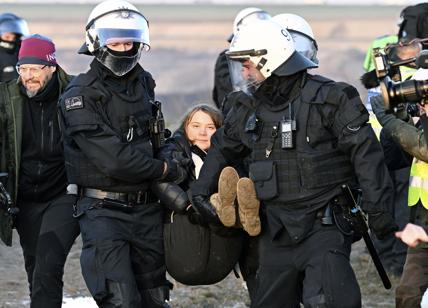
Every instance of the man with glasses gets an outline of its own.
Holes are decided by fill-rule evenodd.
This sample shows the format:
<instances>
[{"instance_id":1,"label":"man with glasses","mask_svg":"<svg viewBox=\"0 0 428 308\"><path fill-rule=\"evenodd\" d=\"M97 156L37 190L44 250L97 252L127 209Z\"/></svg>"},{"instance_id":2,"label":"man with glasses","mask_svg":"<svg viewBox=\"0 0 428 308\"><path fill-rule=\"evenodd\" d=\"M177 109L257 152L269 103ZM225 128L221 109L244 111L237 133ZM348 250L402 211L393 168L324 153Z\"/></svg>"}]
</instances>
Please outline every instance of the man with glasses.
<instances>
[{"instance_id":1,"label":"man with glasses","mask_svg":"<svg viewBox=\"0 0 428 308\"><path fill-rule=\"evenodd\" d=\"M61 134L58 121L57 104L58 98L71 79L56 62L54 43L48 38L38 35L32 35L22 41L16 68L20 78L0 84L0 142L1 148L0 171L9 173L7 187L14 202L19 209L15 222L23 252L31 297L31 307L62 307L62 279L65 260L75 239L79 233L79 227L72 215L73 205L77 196L67 193L67 183ZM6 219L1 214L0 219Z\"/></svg>"}]
</instances>

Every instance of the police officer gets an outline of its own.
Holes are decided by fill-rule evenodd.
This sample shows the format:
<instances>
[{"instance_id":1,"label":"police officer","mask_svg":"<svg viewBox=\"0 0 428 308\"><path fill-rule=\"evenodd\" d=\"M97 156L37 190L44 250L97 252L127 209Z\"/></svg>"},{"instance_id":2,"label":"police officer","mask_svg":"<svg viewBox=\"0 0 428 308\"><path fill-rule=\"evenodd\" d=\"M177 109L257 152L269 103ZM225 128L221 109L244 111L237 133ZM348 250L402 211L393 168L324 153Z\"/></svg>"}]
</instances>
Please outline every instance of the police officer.
<instances>
[{"instance_id":1,"label":"police officer","mask_svg":"<svg viewBox=\"0 0 428 308\"><path fill-rule=\"evenodd\" d=\"M11 13L0 14L0 81L8 81L18 77L15 67L17 62L18 54L22 37L29 35L27 23L25 20Z\"/></svg>"},{"instance_id":2,"label":"police officer","mask_svg":"<svg viewBox=\"0 0 428 308\"><path fill-rule=\"evenodd\" d=\"M176 162L154 159L149 126L157 112L155 105L151 102L154 98L154 81L149 73L138 64L141 52L150 49L148 21L136 7L126 1L108 0L97 5L90 14L86 27L86 42L79 52L94 56L89 71L76 77L62 97L60 107L64 122L64 137L67 173L69 181L78 185L81 197L76 206L76 212L82 232L83 246L81 265L84 278L88 288L99 307L166 307L169 293L169 284L167 280L164 260L162 210L155 197L148 189L150 183L157 179L172 181L177 178L177 166Z\"/></svg>"},{"instance_id":3,"label":"police officer","mask_svg":"<svg viewBox=\"0 0 428 308\"><path fill-rule=\"evenodd\" d=\"M67 193L67 182L61 134L59 127L57 103L59 97L72 78L58 64L55 57L55 44L49 39L40 35L33 35L24 39L18 54L17 70L19 78L0 84L1 97L0 102L0 142L2 150L0 157L0 170L9 174L8 188L15 203L19 209L15 224L20 238L30 290L32 308L59 308L62 304L62 280L66 258L79 232L79 227L71 212L77 196ZM1 236L7 245L11 245L11 230L2 230ZM2 214L0 216L0 225L4 227L3 221L8 217Z\"/></svg>"},{"instance_id":4,"label":"police officer","mask_svg":"<svg viewBox=\"0 0 428 308\"><path fill-rule=\"evenodd\" d=\"M212 138L212 147L208 153L198 181L192 187L193 205L206 220L216 224L218 218L207 198L215 190L216 178L225 165L233 164L247 156L251 158L249 173L261 204L262 232L260 236L260 254L259 283L255 300L251 307L298 307L300 301L307 307L361 307L361 297L359 287L349 261L352 239L343 233L331 222L327 207L333 198L341 198L341 184L354 185L357 179L363 190L364 210L368 213L371 230L379 237L385 237L397 229L391 217L386 211L387 204L392 201L391 181L383 161L383 155L372 129L367 125L368 115L354 87L318 76L309 75L306 70L316 65L295 51L294 44L288 31L272 21L259 21L241 28L232 41L227 54L247 85L236 99L223 127Z\"/></svg>"},{"instance_id":5,"label":"police officer","mask_svg":"<svg viewBox=\"0 0 428 308\"><path fill-rule=\"evenodd\" d=\"M229 105L225 106L225 97L234 90L231 80L226 54L227 48L219 54L216 61L214 71L214 86L212 92L212 97L215 104L222 112L225 117L230 108ZM253 7L249 7L239 11L234 20L233 25L233 32L228 39L229 44L232 39L234 34L238 31L240 27L255 20L272 18L267 12L259 8Z\"/></svg>"}]
</instances>

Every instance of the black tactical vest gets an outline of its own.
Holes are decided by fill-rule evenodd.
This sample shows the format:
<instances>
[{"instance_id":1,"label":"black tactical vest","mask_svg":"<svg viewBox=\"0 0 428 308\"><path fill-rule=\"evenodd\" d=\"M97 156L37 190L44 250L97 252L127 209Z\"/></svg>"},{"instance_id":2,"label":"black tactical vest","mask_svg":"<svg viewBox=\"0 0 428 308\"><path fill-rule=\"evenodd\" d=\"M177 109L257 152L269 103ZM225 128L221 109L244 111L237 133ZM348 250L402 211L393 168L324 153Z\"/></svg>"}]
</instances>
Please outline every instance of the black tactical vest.
<instances>
[{"instance_id":1,"label":"black tactical vest","mask_svg":"<svg viewBox=\"0 0 428 308\"><path fill-rule=\"evenodd\" d=\"M153 117L154 106L150 101L154 98L152 97L154 85L150 75L144 72L140 76L133 93L120 93L113 91L103 82L95 78L91 75L81 75L77 77L78 79L73 81L73 86L79 86L82 90L82 97L89 97L92 99L84 104L90 104L97 112L96 118L90 118L82 120L83 125L96 125L100 122L107 124L108 128L113 130L120 137L121 142L133 144L136 151L140 151L153 158L153 149L150 141L149 122ZM86 156L69 137L66 138L64 145L67 173L69 183L74 183L82 187L89 187L109 191L126 192L145 191L148 187L150 183L131 183L119 180L108 176L100 171ZM86 135L90 138L90 134Z\"/></svg>"},{"instance_id":2,"label":"black tactical vest","mask_svg":"<svg viewBox=\"0 0 428 308\"><path fill-rule=\"evenodd\" d=\"M255 112L260 128L256 136L249 136L243 140L254 140L247 146L252 149L250 172L250 176L255 183L258 196L261 200L276 202L299 203L313 199L332 189L339 184L354 178L353 167L348 156L336 149L336 139L323 124L323 119L319 111L325 100L319 90L326 84L332 81L319 76L308 75L307 80L301 89L298 95L281 105L284 108L272 110L265 104L260 104L256 107ZM283 149L281 122L285 120L295 121L297 127L291 132L295 135L293 148Z\"/></svg>"}]
</instances>

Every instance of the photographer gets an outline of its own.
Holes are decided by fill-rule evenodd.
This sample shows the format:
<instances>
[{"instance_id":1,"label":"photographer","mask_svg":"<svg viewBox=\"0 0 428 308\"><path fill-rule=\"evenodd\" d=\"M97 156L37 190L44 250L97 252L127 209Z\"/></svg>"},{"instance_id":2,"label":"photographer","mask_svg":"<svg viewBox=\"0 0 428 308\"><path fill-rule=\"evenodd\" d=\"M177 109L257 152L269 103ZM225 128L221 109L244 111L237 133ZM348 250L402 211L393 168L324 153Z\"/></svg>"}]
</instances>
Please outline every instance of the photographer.
<instances>
[{"instance_id":1,"label":"photographer","mask_svg":"<svg viewBox=\"0 0 428 308\"><path fill-rule=\"evenodd\" d=\"M428 155L427 138L424 132L428 126L428 121L427 117L428 109L428 105L423 105L426 89L425 81L416 86L415 82L413 89L400 84L398 86L393 85L395 91L384 91L385 94L390 93L385 97L379 96L372 98L371 103L377 118L383 127L385 133L400 145L404 151L408 153L414 157L410 173L408 203L411 208L411 214L410 221L425 228L428 226L428 192ZM410 247L408 250L402 276L399 284L396 290L396 307L417 307L421 301L424 291L428 286L428 263L426 262L428 255L428 247L425 243L417 247ZM406 103L397 104L397 100L404 99L411 95L419 97L421 104L417 104L420 114L419 121L414 126L413 119L408 115ZM426 69L420 69L412 78L426 80L428 76ZM391 106L395 106L396 114L388 114L385 109L384 105ZM391 97L391 93L398 93L395 98ZM407 88L406 92L401 89Z\"/></svg>"}]
</instances>

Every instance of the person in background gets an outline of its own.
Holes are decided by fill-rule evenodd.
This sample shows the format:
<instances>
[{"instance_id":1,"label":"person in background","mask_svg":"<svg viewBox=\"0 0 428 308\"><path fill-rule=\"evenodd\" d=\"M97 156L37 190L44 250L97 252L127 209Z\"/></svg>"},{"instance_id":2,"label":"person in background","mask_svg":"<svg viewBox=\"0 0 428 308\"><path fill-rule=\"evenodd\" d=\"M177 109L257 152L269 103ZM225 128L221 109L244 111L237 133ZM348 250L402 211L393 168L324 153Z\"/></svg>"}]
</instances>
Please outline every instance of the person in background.
<instances>
[{"instance_id":1,"label":"person in background","mask_svg":"<svg viewBox=\"0 0 428 308\"><path fill-rule=\"evenodd\" d=\"M22 38L29 35L29 31L27 23L25 20L11 13L0 14L0 81L8 81L18 77L15 67L18 59L18 53Z\"/></svg>"},{"instance_id":2,"label":"person in background","mask_svg":"<svg viewBox=\"0 0 428 308\"><path fill-rule=\"evenodd\" d=\"M57 104L60 96L72 78L58 65L55 55L55 45L49 38L39 35L32 35L23 40L18 54L17 71L20 78L4 83L0 83L0 125L1 147L4 151L0 157L1 172L9 173L8 188L14 201L19 209L15 224L18 232L23 253L30 291L32 308L60 308L62 304L62 294L64 264L71 247L79 233L78 223L72 216L74 204L76 200L76 191L68 190L62 141L59 125ZM4 215L0 215L0 219L4 219Z\"/></svg>"},{"instance_id":3,"label":"person in background","mask_svg":"<svg viewBox=\"0 0 428 308\"><path fill-rule=\"evenodd\" d=\"M230 108L227 104L225 100L228 94L229 94L235 90L232 84L227 58L225 54L227 49L218 54L214 69L214 86L212 92L212 98L215 104L222 112L225 117ZM239 11L234 20L233 25L233 31L227 41L230 43L233 37L239 30L239 28L248 23L250 23L256 20L266 20L272 17L265 11L256 7L248 7Z\"/></svg>"}]
</instances>

